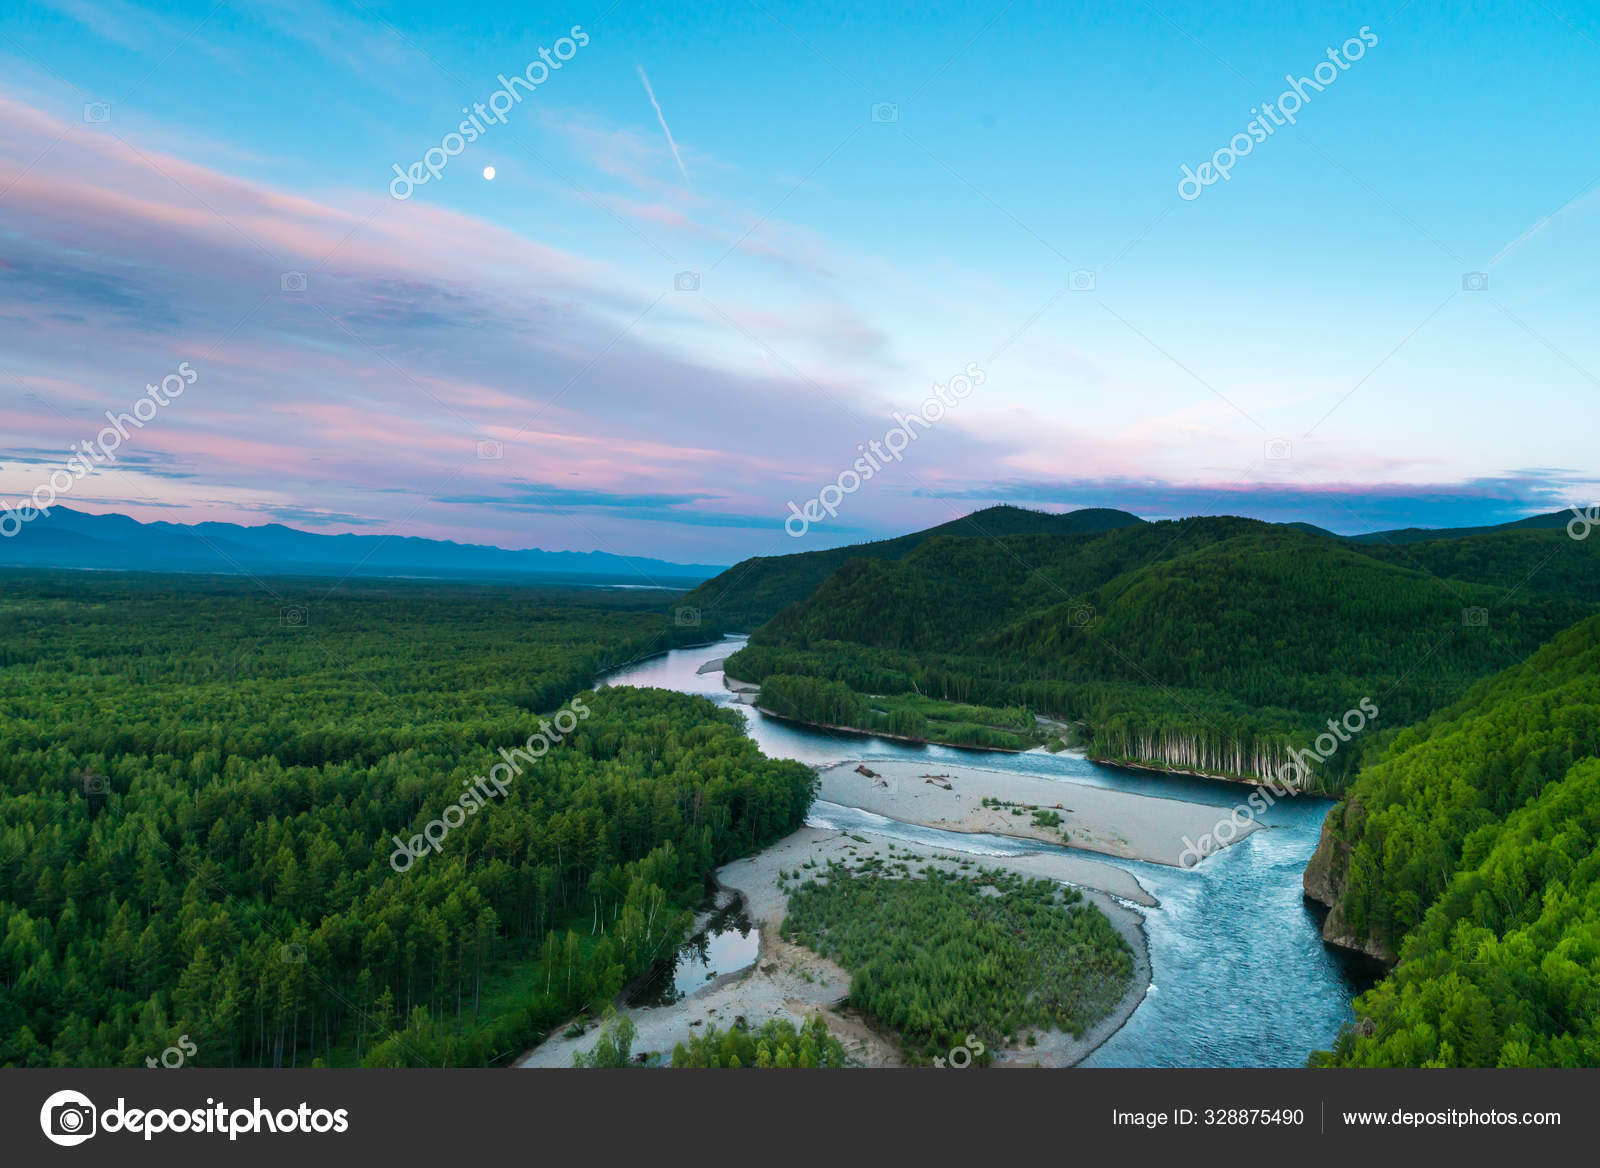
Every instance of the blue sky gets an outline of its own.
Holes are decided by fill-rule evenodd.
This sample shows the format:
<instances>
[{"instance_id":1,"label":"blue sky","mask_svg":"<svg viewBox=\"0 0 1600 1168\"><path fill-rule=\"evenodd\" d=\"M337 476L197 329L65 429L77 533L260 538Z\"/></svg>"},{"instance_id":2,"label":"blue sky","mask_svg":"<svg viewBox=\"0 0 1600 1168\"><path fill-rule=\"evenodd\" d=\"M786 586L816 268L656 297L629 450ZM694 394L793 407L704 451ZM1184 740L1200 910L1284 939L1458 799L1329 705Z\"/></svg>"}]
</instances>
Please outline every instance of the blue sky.
<instances>
[{"instance_id":1,"label":"blue sky","mask_svg":"<svg viewBox=\"0 0 1600 1168\"><path fill-rule=\"evenodd\" d=\"M0 498L18 504L80 443L185 360L199 376L60 502L152 518L229 519L723 562L907 531L998 500L1052 508L1117 505L1150 517L1219 512L1302 519L1340 530L1493 521L1595 500L1599 165L1584 124L1600 88L1600 11L1575 4L1246 4L1004 5L606 4L128 3L123 0L22 0L0 18ZM797 541L782 523L953 375L975 364L985 381ZM1196 199L1179 197L1181 170L1215 160L1262 106L1366 29L1370 45ZM391 198L389 182L564 36L571 54L405 200Z\"/></svg>"}]
</instances>

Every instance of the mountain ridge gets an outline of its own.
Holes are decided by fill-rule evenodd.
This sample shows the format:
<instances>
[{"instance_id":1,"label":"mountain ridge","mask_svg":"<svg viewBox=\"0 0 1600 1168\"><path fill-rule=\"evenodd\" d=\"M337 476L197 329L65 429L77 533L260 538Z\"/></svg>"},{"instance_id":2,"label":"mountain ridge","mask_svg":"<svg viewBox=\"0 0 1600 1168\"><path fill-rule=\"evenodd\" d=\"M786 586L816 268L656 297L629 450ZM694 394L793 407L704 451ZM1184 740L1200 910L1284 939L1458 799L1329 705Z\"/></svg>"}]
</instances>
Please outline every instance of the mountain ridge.
<instances>
[{"instance_id":1,"label":"mountain ridge","mask_svg":"<svg viewBox=\"0 0 1600 1168\"><path fill-rule=\"evenodd\" d=\"M276 523L252 526L212 521L195 524L143 522L118 513L95 514L57 505L0 542L0 566L165 571L230 575L346 575L368 577L413 575L468 579L548 578L628 583L686 589L724 570L718 565L687 564L604 552L547 551L537 548L520 550L411 536L313 533Z\"/></svg>"},{"instance_id":2,"label":"mountain ridge","mask_svg":"<svg viewBox=\"0 0 1600 1168\"><path fill-rule=\"evenodd\" d=\"M899 561L931 540L944 536L1000 538L1015 535L1094 535L1122 528L1155 526L1163 523L1234 522L1299 533L1356 547L1367 554L1424 569L1439 553L1430 548L1417 549L1415 544L1447 544L1474 537L1492 538L1516 532L1532 536L1563 529L1571 515L1565 510L1495 525L1433 529L1411 528L1344 536L1306 522L1279 523L1231 515L1199 516L1156 522L1113 508L1088 508L1062 513L1046 512L1000 503L938 525L896 537L837 547L747 558L703 583L684 600L716 615L731 630L751 632L789 605L801 601L851 558Z\"/></svg>"},{"instance_id":3,"label":"mountain ridge","mask_svg":"<svg viewBox=\"0 0 1600 1168\"><path fill-rule=\"evenodd\" d=\"M1145 520L1128 512L1107 508L1091 508L1057 514L1002 504L985 508L932 527L893 538L834 548L794 552L786 555L745 559L697 588L684 599L715 615L731 631L751 631L788 605L804 598L845 562L854 558L899 559L927 541L941 536L996 537L1023 534L1083 534L1145 524Z\"/></svg>"},{"instance_id":4,"label":"mountain ridge","mask_svg":"<svg viewBox=\"0 0 1600 1168\"><path fill-rule=\"evenodd\" d=\"M1324 722L1364 696L1381 697L1386 726L1406 725L1455 701L1472 682L1520 659L1552 635L1600 608L1600 544L1570 540L1564 531L1519 529L1399 547L1359 543L1290 525L1236 517L1197 517L1064 535L1040 532L979 538L919 533L921 539L846 559L812 588L809 577L826 564L770 564L766 603L803 591L753 631L748 645L728 660L729 672L749 683L780 675L784 691L808 696L788 712L804 720L821 702L844 703L843 693L1002 708L1016 707L1085 726L1092 758L1261 782L1275 773L1289 752L1318 736ZM1316 783L1336 791L1358 764L1363 743L1319 764ZM723 620L712 592L738 568L696 590L713 619Z\"/></svg>"}]
</instances>

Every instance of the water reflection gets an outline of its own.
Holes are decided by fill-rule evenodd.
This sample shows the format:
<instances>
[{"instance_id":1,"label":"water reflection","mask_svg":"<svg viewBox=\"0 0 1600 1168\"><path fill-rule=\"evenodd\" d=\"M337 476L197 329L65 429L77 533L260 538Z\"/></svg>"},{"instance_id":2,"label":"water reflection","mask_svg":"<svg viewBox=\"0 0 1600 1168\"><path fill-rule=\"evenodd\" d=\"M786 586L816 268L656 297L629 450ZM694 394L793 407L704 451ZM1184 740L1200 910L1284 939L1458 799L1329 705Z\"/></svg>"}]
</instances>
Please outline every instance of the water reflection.
<instances>
[{"instance_id":1,"label":"water reflection","mask_svg":"<svg viewBox=\"0 0 1600 1168\"><path fill-rule=\"evenodd\" d=\"M755 961L759 951L759 932L746 914L742 898L733 896L728 903L714 910L706 924L669 959L658 963L629 996L627 1004L631 1006L655 1006L668 1005L703 988L725 975L744 969Z\"/></svg>"}]
</instances>

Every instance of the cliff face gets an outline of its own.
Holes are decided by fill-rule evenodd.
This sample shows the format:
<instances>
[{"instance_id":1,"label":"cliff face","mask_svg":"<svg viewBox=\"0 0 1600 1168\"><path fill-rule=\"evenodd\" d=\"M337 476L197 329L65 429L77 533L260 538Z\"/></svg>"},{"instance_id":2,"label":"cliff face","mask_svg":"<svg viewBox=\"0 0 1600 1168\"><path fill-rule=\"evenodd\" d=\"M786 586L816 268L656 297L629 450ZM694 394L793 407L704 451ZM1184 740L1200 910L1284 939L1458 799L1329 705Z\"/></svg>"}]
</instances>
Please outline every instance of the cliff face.
<instances>
[{"instance_id":1,"label":"cliff face","mask_svg":"<svg viewBox=\"0 0 1600 1168\"><path fill-rule=\"evenodd\" d=\"M1358 802L1347 800L1336 805L1325 820L1318 846L1303 874L1303 889L1306 897L1327 907L1329 911L1323 923L1322 936L1326 943L1357 952L1391 965L1397 961L1396 955L1376 939L1357 935L1345 919L1342 902L1344 883L1350 851L1346 838L1358 830L1366 811Z\"/></svg>"},{"instance_id":2,"label":"cliff face","mask_svg":"<svg viewBox=\"0 0 1600 1168\"><path fill-rule=\"evenodd\" d=\"M1355 952L1359 952L1392 968L1397 962L1398 956L1380 942L1370 937L1356 937L1348 928L1342 919L1340 907L1336 904L1324 922L1322 935L1324 943Z\"/></svg>"},{"instance_id":3,"label":"cliff face","mask_svg":"<svg viewBox=\"0 0 1600 1168\"><path fill-rule=\"evenodd\" d=\"M1335 805L1324 822L1318 846L1303 874L1304 896L1332 910L1338 899L1340 890L1335 884L1334 874L1336 865L1342 878L1344 864L1348 857L1348 847L1334 838L1333 828L1336 819L1342 819L1345 804Z\"/></svg>"}]
</instances>

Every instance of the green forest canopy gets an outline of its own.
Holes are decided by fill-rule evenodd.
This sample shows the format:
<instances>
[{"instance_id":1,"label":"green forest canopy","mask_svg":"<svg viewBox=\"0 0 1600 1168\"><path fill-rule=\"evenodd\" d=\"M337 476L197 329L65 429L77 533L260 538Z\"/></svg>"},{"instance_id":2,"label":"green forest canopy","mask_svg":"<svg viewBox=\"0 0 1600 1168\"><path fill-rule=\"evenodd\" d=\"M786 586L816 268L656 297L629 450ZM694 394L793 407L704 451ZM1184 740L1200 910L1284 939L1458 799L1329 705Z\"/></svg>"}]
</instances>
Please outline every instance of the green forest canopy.
<instances>
[{"instance_id":1,"label":"green forest canopy","mask_svg":"<svg viewBox=\"0 0 1600 1168\"><path fill-rule=\"evenodd\" d=\"M247 582L165 578L8 576L0 607L0 920L0 1064L136 1066L187 1034L201 1065L472 1065L504 1060L577 1011L603 1002L678 943L708 871L797 829L813 796L813 773L798 763L765 759L743 732L739 715L685 695L625 688L585 695L591 718L402 876L391 867L392 836L416 832L561 704L591 686L596 671L670 644L683 635L661 617L656 597L626 602L612 593L396 584L335 587L275 581L276 597Z\"/></svg>"},{"instance_id":2,"label":"green forest canopy","mask_svg":"<svg viewBox=\"0 0 1600 1168\"><path fill-rule=\"evenodd\" d=\"M1523 530L1404 546L1362 545L1281 525L1222 518L1146 524L1078 534L1028 533L992 538L941 536L922 540L898 556L848 559L802 599L780 610L727 665L732 676L759 683L776 674L793 716L811 720L816 704L849 710L851 702L833 691L808 691L791 679L805 677L846 687L869 709L875 695L911 695L994 708L1015 707L1088 724L1094 756L1260 779L1365 696L1379 705L1383 727L1398 729L1458 699L1474 681L1514 663L1565 627L1594 612L1600 552L1555 530ZM1361 756L1359 747L1324 764L1323 787L1337 790ZM884 729L863 714L857 728ZM1519 587L1507 587L1517 562Z\"/></svg>"},{"instance_id":3,"label":"green forest canopy","mask_svg":"<svg viewBox=\"0 0 1600 1168\"><path fill-rule=\"evenodd\" d=\"M1334 931L1399 953L1395 970L1357 1002L1358 1024L1314 1060L1323 1065L1408 1066L1600 1066L1600 621L1597 617L1563 633L1525 662L1478 685L1459 705L1400 735L1380 762L1363 770L1329 820L1313 870L1324 869L1336 896L1329 922Z\"/></svg>"}]
</instances>

